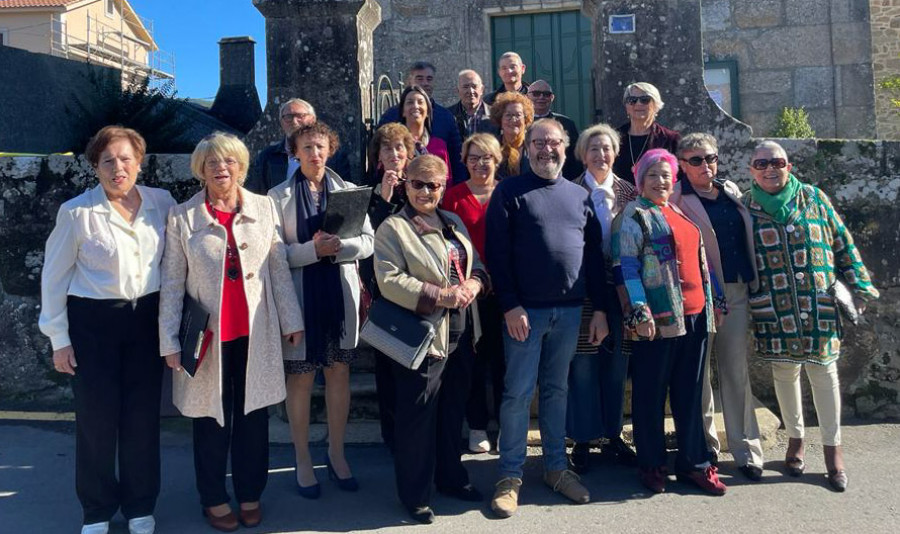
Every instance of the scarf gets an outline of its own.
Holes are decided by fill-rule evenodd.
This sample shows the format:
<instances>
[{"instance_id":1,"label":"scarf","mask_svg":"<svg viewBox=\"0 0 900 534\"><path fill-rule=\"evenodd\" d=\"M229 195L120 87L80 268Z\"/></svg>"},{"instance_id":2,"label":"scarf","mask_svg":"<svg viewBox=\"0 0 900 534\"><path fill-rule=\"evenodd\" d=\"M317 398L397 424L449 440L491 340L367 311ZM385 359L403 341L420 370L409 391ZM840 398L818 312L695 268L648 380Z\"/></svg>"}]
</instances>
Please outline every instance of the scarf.
<instances>
[{"instance_id":1,"label":"scarf","mask_svg":"<svg viewBox=\"0 0 900 534\"><path fill-rule=\"evenodd\" d=\"M328 364L326 350L330 342L339 342L344 333L344 308L339 265L326 258L321 261L303 267L303 305L305 325L306 361L322 365ZM316 207L307 177L299 169L296 173L297 234L299 243L305 243L311 240L317 231L321 229L328 198L332 188L327 175L323 179L324 189L320 194L320 205Z\"/></svg>"},{"instance_id":2,"label":"scarf","mask_svg":"<svg viewBox=\"0 0 900 534\"><path fill-rule=\"evenodd\" d=\"M790 204L800 190L801 184L792 173L790 174L788 183L782 190L775 194L770 194L761 189L754 181L751 190L752 199L760 205L765 213L773 217L776 222L780 224L786 224L794 211Z\"/></svg>"},{"instance_id":3,"label":"scarf","mask_svg":"<svg viewBox=\"0 0 900 534\"><path fill-rule=\"evenodd\" d=\"M501 151L503 158L508 170L508 176L516 176L520 174L521 154L522 147L524 146L525 134L523 129L515 139L512 144L508 144L504 143Z\"/></svg>"}]
</instances>

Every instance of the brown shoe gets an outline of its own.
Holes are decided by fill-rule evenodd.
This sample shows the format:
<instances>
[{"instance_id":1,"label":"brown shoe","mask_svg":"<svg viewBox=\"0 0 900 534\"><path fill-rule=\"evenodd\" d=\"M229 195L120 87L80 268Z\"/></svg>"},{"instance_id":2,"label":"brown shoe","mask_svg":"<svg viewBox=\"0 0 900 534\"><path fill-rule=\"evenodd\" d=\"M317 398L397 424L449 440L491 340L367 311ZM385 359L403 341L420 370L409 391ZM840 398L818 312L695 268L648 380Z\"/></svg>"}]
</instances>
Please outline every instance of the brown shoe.
<instances>
[{"instance_id":1,"label":"brown shoe","mask_svg":"<svg viewBox=\"0 0 900 534\"><path fill-rule=\"evenodd\" d=\"M229 510L227 514L223 516L215 516L206 508L203 509L203 514L206 518L210 526L217 530L224 532L234 532L239 528L240 524L233 511Z\"/></svg>"},{"instance_id":2,"label":"brown shoe","mask_svg":"<svg viewBox=\"0 0 900 534\"><path fill-rule=\"evenodd\" d=\"M252 509L240 509L239 518L240 522L244 527L251 528L258 526L262 520L261 505L257 505L257 507Z\"/></svg>"},{"instance_id":3,"label":"brown shoe","mask_svg":"<svg viewBox=\"0 0 900 534\"><path fill-rule=\"evenodd\" d=\"M522 484L522 479L513 477L508 477L500 480L496 485L496 489L492 500L491 507L494 512L498 517L507 518L513 515L517 511L518 503L517 505L519 491Z\"/></svg>"},{"instance_id":4,"label":"brown shoe","mask_svg":"<svg viewBox=\"0 0 900 534\"><path fill-rule=\"evenodd\" d=\"M578 504L584 504L590 502L590 492L579 482L580 477L572 471L568 470L556 470L544 472L544 482L555 491L563 495L572 501Z\"/></svg>"}]
</instances>

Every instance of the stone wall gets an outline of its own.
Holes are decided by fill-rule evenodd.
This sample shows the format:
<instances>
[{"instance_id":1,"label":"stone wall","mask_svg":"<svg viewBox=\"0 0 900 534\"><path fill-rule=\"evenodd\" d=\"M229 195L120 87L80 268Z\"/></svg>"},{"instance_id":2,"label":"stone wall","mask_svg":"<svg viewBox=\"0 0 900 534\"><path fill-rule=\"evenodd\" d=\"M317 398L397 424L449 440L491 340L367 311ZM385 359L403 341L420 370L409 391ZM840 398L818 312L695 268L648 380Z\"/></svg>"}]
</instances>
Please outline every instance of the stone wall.
<instances>
[{"instance_id":1,"label":"stone wall","mask_svg":"<svg viewBox=\"0 0 900 534\"><path fill-rule=\"evenodd\" d=\"M894 208L900 198L900 142L787 140L783 141L795 164L795 171L801 179L821 186L833 199L855 237L883 298L872 305L862 326L849 329L840 366L846 409L857 415L876 418L900 416L900 262L900 213ZM92 171L82 158L56 156L39 158L0 158L0 239L4 244L0 256L0 406L42 409L65 406L70 395L66 379L51 369L49 357L51 350L48 340L38 331L39 289L44 243L54 223L59 204L96 184ZM188 156L148 155L141 178L143 184L167 188L182 202L200 187L190 174ZM749 185L748 158L755 139L745 139L743 145L733 145L722 151L722 172L745 187ZM770 369L753 359L753 388L758 397L770 406L775 406Z\"/></svg>"},{"instance_id":2,"label":"stone wall","mask_svg":"<svg viewBox=\"0 0 900 534\"><path fill-rule=\"evenodd\" d=\"M900 0L870 0L870 19L872 46L872 58L874 77L876 84L887 77L900 75ZM891 94L876 88L875 97L875 108L877 131L878 138L889 139L900 139L900 110L891 103ZM900 98L900 94L895 97Z\"/></svg>"}]
</instances>

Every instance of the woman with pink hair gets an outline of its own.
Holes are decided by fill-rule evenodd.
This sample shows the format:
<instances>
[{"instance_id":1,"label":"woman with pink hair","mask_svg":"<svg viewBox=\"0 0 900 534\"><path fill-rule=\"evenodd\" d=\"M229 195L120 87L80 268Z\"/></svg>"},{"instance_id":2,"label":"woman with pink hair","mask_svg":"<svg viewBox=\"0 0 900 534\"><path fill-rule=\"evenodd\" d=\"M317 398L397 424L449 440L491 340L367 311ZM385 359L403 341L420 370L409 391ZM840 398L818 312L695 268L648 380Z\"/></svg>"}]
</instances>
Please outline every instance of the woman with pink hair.
<instances>
[{"instance_id":1,"label":"woman with pink hair","mask_svg":"<svg viewBox=\"0 0 900 534\"><path fill-rule=\"evenodd\" d=\"M724 299L717 290L715 312L713 294L718 285L708 269L700 229L674 205L669 203L678 169L677 158L665 149L653 149L646 152L635 165L634 174L639 197L627 205L614 221L611 248L614 278L624 314L625 336L633 341L632 364L632 414L641 484L657 494L664 491L667 478L664 424L666 396L668 392L678 440L676 473L679 480L693 483L712 495L723 495L727 488L718 480L716 467L709 464L705 443L701 405L702 381L708 335L715 330L716 321L724 307Z\"/></svg>"}]
</instances>

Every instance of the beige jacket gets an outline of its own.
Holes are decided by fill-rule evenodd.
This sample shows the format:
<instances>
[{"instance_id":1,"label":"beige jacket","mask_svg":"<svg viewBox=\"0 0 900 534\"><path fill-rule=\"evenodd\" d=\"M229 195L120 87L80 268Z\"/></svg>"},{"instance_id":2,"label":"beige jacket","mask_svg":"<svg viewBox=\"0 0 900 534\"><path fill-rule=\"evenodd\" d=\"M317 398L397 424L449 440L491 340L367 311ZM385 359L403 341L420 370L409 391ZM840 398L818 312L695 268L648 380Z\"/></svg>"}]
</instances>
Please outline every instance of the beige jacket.
<instances>
[{"instance_id":1,"label":"beige jacket","mask_svg":"<svg viewBox=\"0 0 900 534\"><path fill-rule=\"evenodd\" d=\"M450 264L447 241L441 231L430 226L408 205L398 213L386 219L379 227L375 236L375 273L378 286L383 297L431 321L436 330L436 336L428 353L438 357L448 356L449 334L449 323L444 308L437 306L439 290L449 285ZM482 295L489 289L489 281L482 263L473 247L465 226L456 214L442 210L437 211L446 227L452 231L465 248L468 261L464 267L466 278L476 277L483 284ZM473 343L479 339L481 334L477 304L472 304L474 329Z\"/></svg>"},{"instance_id":2,"label":"beige jacket","mask_svg":"<svg viewBox=\"0 0 900 534\"><path fill-rule=\"evenodd\" d=\"M682 195L682 183L676 183L671 197L669 201L677 206L700 228L710 269L714 272L720 281L722 280L722 268L721 257L714 229L705 209L696 194ZM746 236L745 241L749 260L755 263L756 259L755 248L753 236L753 224L749 212L741 200L743 195L737 185L728 180L724 180L720 192L735 204L744 222ZM751 291L756 291L758 287L758 278L754 268L754 278L748 281Z\"/></svg>"},{"instance_id":3,"label":"beige jacket","mask_svg":"<svg viewBox=\"0 0 900 534\"><path fill-rule=\"evenodd\" d=\"M215 220L205 207L205 188L186 202L171 208L167 228L165 253L163 257L160 311L160 352L163 356L181 351L178 338L184 292L188 292L210 312L210 325L214 335L211 348L193 379L183 373L174 373L173 403L186 417L214 417L220 425L224 425L222 405L222 369L220 355L219 322L227 236L226 229ZM291 282L285 249L278 230L278 217L273 201L267 197L253 194L242 188L240 192L242 204L241 211L234 220L233 231L239 254L249 312L250 328L244 414L277 403L285 399L285 383L281 353L281 335L303 330L302 314Z\"/></svg>"},{"instance_id":4,"label":"beige jacket","mask_svg":"<svg viewBox=\"0 0 900 534\"><path fill-rule=\"evenodd\" d=\"M341 251L331 260L339 264L343 300L345 333L340 342L341 349L352 349L357 346L359 334L360 281L356 262L372 255L373 250L374 232L367 216L360 237L341 240ZM314 242L310 241L302 244L298 243L297 228L297 199L295 193L296 180L291 178L273 187L268 194L273 198L280 221L281 234L287 249L287 256L295 291L299 302L303 303L303 267L320 261L316 254ZM305 336L297 348L284 341L282 345L284 360L306 360L306 341ZM331 170L327 170L326 179L330 181L332 191L352 187Z\"/></svg>"}]
</instances>

